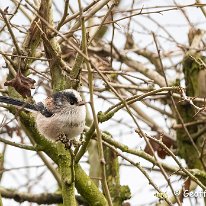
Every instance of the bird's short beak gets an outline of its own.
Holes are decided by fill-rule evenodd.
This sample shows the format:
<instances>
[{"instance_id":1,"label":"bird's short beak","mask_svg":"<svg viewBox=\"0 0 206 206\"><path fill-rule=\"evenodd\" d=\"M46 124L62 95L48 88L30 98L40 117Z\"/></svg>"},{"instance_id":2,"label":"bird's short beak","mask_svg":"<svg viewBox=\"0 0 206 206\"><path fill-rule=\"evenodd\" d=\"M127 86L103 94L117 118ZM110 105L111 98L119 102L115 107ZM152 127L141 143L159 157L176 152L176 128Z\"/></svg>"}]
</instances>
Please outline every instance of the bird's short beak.
<instances>
[{"instance_id":1,"label":"bird's short beak","mask_svg":"<svg viewBox=\"0 0 206 206\"><path fill-rule=\"evenodd\" d=\"M80 103L79 101L77 105L80 106L81 106L85 105L85 101L80 101Z\"/></svg>"}]
</instances>

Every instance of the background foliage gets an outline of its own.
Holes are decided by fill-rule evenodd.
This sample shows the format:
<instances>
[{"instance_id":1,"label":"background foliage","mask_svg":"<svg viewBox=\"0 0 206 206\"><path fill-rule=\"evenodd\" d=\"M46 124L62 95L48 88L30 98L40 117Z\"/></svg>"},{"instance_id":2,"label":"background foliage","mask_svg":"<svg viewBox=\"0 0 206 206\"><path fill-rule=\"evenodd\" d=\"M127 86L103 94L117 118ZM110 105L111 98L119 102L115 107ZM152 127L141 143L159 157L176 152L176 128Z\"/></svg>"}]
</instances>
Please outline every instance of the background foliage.
<instances>
[{"instance_id":1,"label":"background foliage","mask_svg":"<svg viewBox=\"0 0 206 206\"><path fill-rule=\"evenodd\" d=\"M21 109L2 104L0 110L0 134L1 149L0 162L1 196L3 205L27 205L54 204L73 205L77 204L88 205L180 205L185 204L204 205L204 192L206 188L205 135L205 102L206 90L205 33L206 1L200 1L118 1L106 0L86 1L16 0L0 2L0 91L2 95L23 99L28 102L39 101L56 91L71 87L80 90L87 103L87 115L85 132L82 136L83 141L80 147L69 151L60 143L48 141L36 131L33 115ZM198 198L193 198L192 195L199 194ZM189 197L185 191L191 192Z\"/></svg>"}]
</instances>

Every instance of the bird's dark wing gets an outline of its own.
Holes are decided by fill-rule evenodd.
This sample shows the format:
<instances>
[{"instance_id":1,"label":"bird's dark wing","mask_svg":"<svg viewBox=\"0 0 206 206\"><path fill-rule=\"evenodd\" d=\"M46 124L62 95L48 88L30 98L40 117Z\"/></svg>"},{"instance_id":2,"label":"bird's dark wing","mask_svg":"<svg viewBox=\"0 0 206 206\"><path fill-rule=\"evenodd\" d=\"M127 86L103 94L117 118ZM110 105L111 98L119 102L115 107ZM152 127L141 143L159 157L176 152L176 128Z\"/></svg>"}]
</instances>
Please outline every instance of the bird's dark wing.
<instances>
[{"instance_id":1,"label":"bird's dark wing","mask_svg":"<svg viewBox=\"0 0 206 206\"><path fill-rule=\"evenodd\" d=\"M42 102L38 102L35 106L37 110L38 111L43 115L46 117L50 117L55 113L53 113L46 108Z\"/></svg>"}]
</instances>

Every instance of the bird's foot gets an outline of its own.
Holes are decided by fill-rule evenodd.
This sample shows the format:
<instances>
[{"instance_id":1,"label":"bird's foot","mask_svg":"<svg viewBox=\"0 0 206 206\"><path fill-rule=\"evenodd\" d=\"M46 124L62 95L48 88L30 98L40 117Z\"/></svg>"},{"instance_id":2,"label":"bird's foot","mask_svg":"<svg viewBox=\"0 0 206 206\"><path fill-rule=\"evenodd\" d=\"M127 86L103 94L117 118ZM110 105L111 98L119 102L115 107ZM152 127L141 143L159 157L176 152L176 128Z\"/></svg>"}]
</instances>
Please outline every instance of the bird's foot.
<instances>
[{"instance_id":1,"label":"bird's foot","mask_svg":"<svg viewBox=\"0 0 206 206\"><path fill-rule=\"evenodd\" d=\"M72 142L64 133L63 133L59 135L56 141L59 141L64 144L64 145L66 149L70 149L73 143Z\"/></svg>"},{"instance_id":2,"label":"bird's foot","mask_svg":"<svg viewBox=\"0 0 206 206\"><path fill-rule=\"evenodd\" d=\"M64 144L66 149L71 149L72 146L76 147L74 148L79 148L82 144L84 141L80 140L72 139L70 139L63 133L59 135L56 141L59 141Z\"/></svg>"}]
</instances>

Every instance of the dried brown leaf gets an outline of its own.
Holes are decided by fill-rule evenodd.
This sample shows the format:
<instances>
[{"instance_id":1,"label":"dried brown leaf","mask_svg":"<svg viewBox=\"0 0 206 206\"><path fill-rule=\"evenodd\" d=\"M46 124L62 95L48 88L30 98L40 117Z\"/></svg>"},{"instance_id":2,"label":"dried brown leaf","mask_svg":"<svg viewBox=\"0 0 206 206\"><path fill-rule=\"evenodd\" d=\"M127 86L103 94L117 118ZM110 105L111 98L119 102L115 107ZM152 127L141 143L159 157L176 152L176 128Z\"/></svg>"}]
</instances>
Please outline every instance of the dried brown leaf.
<instances>
[{"instance_id":1,"label":"dried brown leaf","mask_svg":"<svg viewBox=\"0 0 206 206\"><path fill-rule=\"evenodd\" d=\"M166 156L169 155L165 149L159 144L151 139L149 139L149 141L154 151L156 151L158 155L161 159L165 159ZM175 141L168 137L163 135L160 135L153 138L160 139L161 139L164 144L169 148L175 147ZM146 145L145 149L143 150L147 153L153 156L153 154L149 146L150 145Z\"/></svg>"},{"instance_id":2,"label":"dried brown leaf","mask_svg":"<svg viewBox=\"0 0 206 206\"><path fill-rule=\"evenodd\" d=\"M187 189L188 192L191 184L191 179L189 178L187 178L184 182L181 192L179 195L179 198L182 203L185 196L184 193Z\"/></svg>"},{"instance_id":3,"label":"dried brown leaf","mask_svg":"<svg viewBox=\"0 0 206 206\"><path fill-rule=\"evenodd\" d=\"M5 86L9 86L13 87L16 91L24 97L30 97L31 95L31 89L35 88L34 87L34 83L37 82L33 79L28 77L26 77L20 72L18 72L16 76L11 80L5 82L4 84Z\"/></svg>"}]
</instances>

